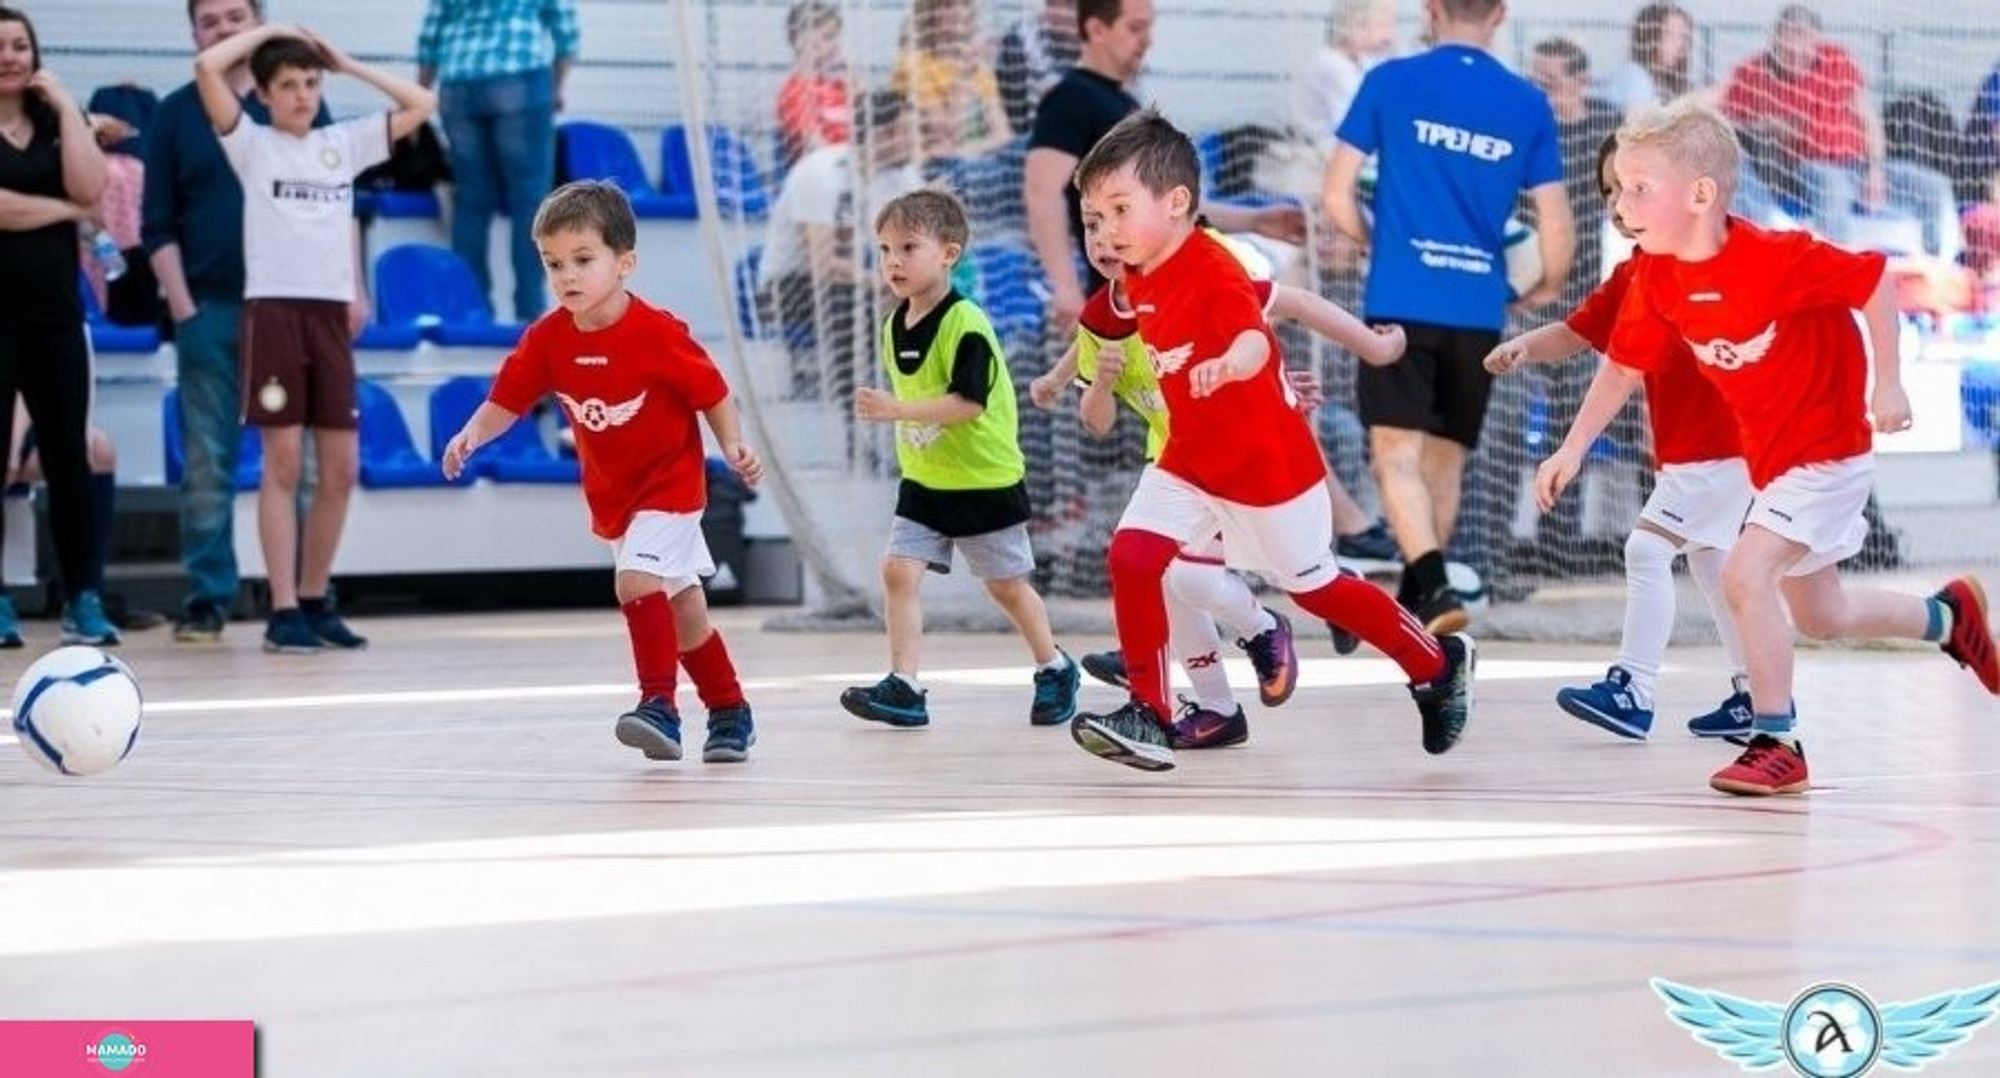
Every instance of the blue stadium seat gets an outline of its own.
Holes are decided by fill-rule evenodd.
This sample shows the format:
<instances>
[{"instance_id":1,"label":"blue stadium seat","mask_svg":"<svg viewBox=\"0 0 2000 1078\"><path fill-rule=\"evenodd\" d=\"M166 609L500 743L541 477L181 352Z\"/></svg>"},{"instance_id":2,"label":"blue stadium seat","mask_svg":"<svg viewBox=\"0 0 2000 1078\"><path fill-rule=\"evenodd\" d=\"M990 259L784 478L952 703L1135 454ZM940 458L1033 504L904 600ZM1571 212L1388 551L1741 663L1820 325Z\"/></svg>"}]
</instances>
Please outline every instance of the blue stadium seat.
<instances>
[{"instance_id":1,"label":"blue stadium seat","mask_svg":"<svg viewBox=\"0 0 2000 1078\"><path fill-rule=\"evenodd\" d=\"M390 248L377 258L375 273L375 320L383 326L413 328L439 345L512 348L525 328L522 323L496 321L486 296L481 292L470 268L452 250L421 244L406 244Z\"/></svg>"},{"instance_id":2,"label":"blue stadium seat","mask_svg":"<svg viewBox=\"0 0 2000 1078\"><path fill-rule=\"evenodd\" d=\"M401 488L451 485L435 462L421 454L392 394L380 384L368 379L359 379L356 384L359 415L359 481L361 486L371 488ZM456 483L469 483L471 478L463 476Z\"/></svg>"},{"instance_id":3,"label":"blue stadium seat","mask_svg":"<svg viewBox=\"0 0 2000 1078\"><path fill-rule=\"evenodd\" d=\"M2000 449L2000 362L1970 361L1963 366L1961 374L1961 402L1964 419L1974 433L1988 444Z\"/></svg>"},{"instance_id":4,"label":"blue stadium seat","mask_svg":"<svg viewBox=\"0 0 2000 1078\"><path fill-rule=\"evenodd\" d=\"M718 125L708 125L706 130L719 210L728 215L755 218L767 214L772 201L771 190L748 142L732 130ZM674 124L663 129L661 140L661 191L668 196L694 198L693 164L686 125Z\"/></svg>"},{"instance_id":5,"label":"blue stadium seat","mask_svg":"<svg viewBox=\"0 0 2000 1078\"><path fill-rule=\"evenodd\" d=\"M178 388L167 390L162 401L162 431L167 485L178 485L184 477L186 464L179 410ZM255 427L246 427L242 430L235 484L240 491L257 490L261 481L261 435Z\"/></svg>"},{"instance_id":6,"label":"blue stadium seat","mask_svg":"<svg viewBox=\"0 0 2000 1078\"><path fill-rule=\"evenodd\" d=\"M364 218L377 217L392 219L437 219L443 216L441 202L432 191L366 190L356 189L355 194L355 216Z\"/></svg>"},{"instance_id":7,"label":"blue stadium seat","mask_svg":"<svg viewBox=\"0 0 2000 1078\"><path fill-rule=\"evenodd\" d=\"M623 189L631 199L635 214L640 217L694 219L697 215L692 192L663 193L649 182L637 150L624 130L610 125L586 121L566 121L558 127L564 176L572 180L608 180Z\"/></svg>"},{"instance_id":8,"label":"blue stadium seat","mask_svg":"<svg viewBox=\"0 0 2000 1078\"><path fill-rule=\"evenodd\" d=\"M1016 247L996 245L973 246L968 255L978 279L977 300L993 324L997 335L1010 347L1023 340L1033 340L1041 333L1048 292L1038 261L1028 252Z\"/></svg>"},{"instance_id":9,"label":"blue stadium seat","mask_svg":"<svg viewBox=\"0 0 2000 1078\"><path fill-rule=\"evenodd\" d=\"M545 445L533 416L524 416L490 444L479 448L463 476L482 476L501 482L577 483L580 478L580 466L575 459L556 455ZM434 389L429 398L432 456L441 460L445 446L487 397L493 380L480 376L460 376L449 379Z\"/></svg>"},{"instance_id":10,"label":"blue stadium seat","mask_svg":"<svg viewBox=\"0 0 2000 1078\"><path fill-rule=\"evenodd\" d=\"M78 288L85 309L86 325L93 351L98 354L116 353L151 354L159 349L160 338L156 328L149 326L124 326L110 322L98 302L87 275L79 271Z\"/></svg>"}]
</instances>

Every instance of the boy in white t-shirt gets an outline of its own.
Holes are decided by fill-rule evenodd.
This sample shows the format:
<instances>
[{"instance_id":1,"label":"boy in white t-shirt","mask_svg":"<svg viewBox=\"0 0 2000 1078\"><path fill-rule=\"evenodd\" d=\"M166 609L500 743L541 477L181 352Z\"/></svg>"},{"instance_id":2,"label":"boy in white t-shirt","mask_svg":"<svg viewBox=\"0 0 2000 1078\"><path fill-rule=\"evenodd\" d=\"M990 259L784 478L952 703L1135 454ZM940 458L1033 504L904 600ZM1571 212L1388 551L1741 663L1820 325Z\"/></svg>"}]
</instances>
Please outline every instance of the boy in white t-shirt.
<instances>
[{"instance_id":1,"label":"boy in white t-shirt","mask_svg":"<svg viewBox=\"0 0 2000 1078\"><path fill-rule=\"evenodd\" d=\"M196 82L204 108L243 187L246 287L241 329L245 422L260 428L264 461L258 508L259 533L273 605L263 644L268 652L315 653L327 645L357 649L367 644L335 614L328 597L331 569L358 469L358 414L352 340L367 312L358 299L353 222L353 177L388 158L390 145L428 120L436 98L421 86L359 63L326 41L295 27L266 25L219 42L196 58ZM397 108L314 129L324 72L349 73L387 93ZM318 484L301 535L295 509L305 426L314 428ZM245 113L225 74L247 59L271 123L245 122Z\"/></svg>"}]
</instances>

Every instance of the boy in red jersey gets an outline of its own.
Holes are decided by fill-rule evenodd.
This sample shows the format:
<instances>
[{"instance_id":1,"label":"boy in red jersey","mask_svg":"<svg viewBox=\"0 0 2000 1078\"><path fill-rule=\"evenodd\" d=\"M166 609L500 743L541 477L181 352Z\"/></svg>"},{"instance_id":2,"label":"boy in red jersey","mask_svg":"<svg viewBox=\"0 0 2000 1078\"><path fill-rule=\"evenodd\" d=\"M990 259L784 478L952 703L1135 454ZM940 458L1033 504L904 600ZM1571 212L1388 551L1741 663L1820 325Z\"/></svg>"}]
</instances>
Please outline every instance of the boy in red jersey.
<instances>
[{"instance_id":1,"label":"boy in red jersey","mask_svg":"<svg viewBox=\"0 0 2000 1078\"><path fill-rule=\"evenodd\" d=\"M1170 418L1170 434L1157 462L1146 469L1109 546L1114 613L1133 698L1110 714L1078 714L1071 735L1087 752L1143 770L1173 767L1163 655L1169 632L1161 579L1182 545L1221 532L1226 547L1249 563L1269 567L1274 582L1308 612L1341 625L1396 660L1407 674L1422 716L1425 750L1441 754L1457 743L1469 714L1475 645L1462 633L1435 638L1383 591L1339 569L1334 557L1324 458L1308 424L1293 406L1275 358L1276 346L1247 272L1219 242L1194 227L1200 168L1190 140L1150 108L1121 120L1085 157L1074 178L1086 212L1100 216L1105 241L1128 267L1125 285Z\"/></svg>"},{"instance_id":2,"label":"boy in red jersey","mask_svg":"<svg viewBox=\"0 0 2000 1078\"><path fill-rule=\"evenodd\" d=\"M1700 737L1748 736L1752 717L1742 646L1721 593L1722 568L1754 496L1734 417L1712 384L1701 376L1691 353L1682 345L1673 360L1644 379L1657 480L1625 544L1626 602L1619 654L1603 679L1587 687L1559 689L1556 702L1567 713L1625 738L1646 739L1653 721L1654 690L1675 621L1674 558L1685 554L1689 571L1707 600L1732 669L1732 691L1718 708L1688 720L1688 731ZM1502 376L1522 364L1560 362L1587 346L1604 352L1638 261L1649 256L1640 253L1625 261L1567 319L1531 330L1497 346L1484 360L1488 372ZM1561 446L1536 470L1537 502L1545 513L1579 472L1590 446L1620 411L1626 398L1619 380L1600 366ZM1605 201L1614 202L1617 188L1612 166L1616 135L1603 142L1597 165ZM1609 223L1630 237L1614 211Z\"/></svg>"},{"instance_id":3,"label":"boy in red jersey","mask_svg":"<svg viewBox=\"0 0 2000 1078\"><path fill-rule=\"evenodd\" d=\"M657 761L681 758L680 719L674 702L677 664L685 666L709 715L704 762L741 762L755 740L752 714L720 634L711 626L699 578L715 571L699 527L705 501L705 461L697 416L706 420L729 466L749 485L761 478L759 457L742 441L734 404L721 374L681 321L624 291L636 263L636 224L626 195L609 183L577 181L555 190L540 206L533 229L551 288L561 307L531 325L514 351L504 360L490 395L447 446L441 467L456 479L469 457L552 391L571 419L593 531L611 544L616 561L615 590L628 626L639 683L640 703L617 719L616 738Z\"/></svg>"},{"instance_id":4,"label":"boy in red jersey","mask_svg":"<svg viewBox=\"0 0 2000 1078\"><path fill-rule=\"evenodd\" d=\"M1937 641L1951 658L1972 669L1989 692L2000 693L2000 671L1981 587L1973 577L1959 578L1927 598L1868 589L1843 590L1836 564L1861 549L1866 530L1862 510L1873 480L1872 432L1908 429L1911 411L1900 381L1896 316L1882 255L1852 253L1799 232L1769 232L1727 214L1741 150L1729 125L1705 106L1682 104L1639 117L1622 128L1614 168L1620 189L1615 210L1643 251L1610 338L1611 376L1633 387L1645 373L1660 370L1684 343L1735 414L1756 498L1722 574L1725 597L1745 649L1753 708L1752 737L1739 759L1710 778L1713 789L1743 795L1798 793L1809 787L1805 756L1795 733L1792 629L1814 638L1899 638ZM1867 396L1868 356L1852 313L1859 308L1866 319L1875 362L1873 398Z\"/></svg>"}]
</instances>

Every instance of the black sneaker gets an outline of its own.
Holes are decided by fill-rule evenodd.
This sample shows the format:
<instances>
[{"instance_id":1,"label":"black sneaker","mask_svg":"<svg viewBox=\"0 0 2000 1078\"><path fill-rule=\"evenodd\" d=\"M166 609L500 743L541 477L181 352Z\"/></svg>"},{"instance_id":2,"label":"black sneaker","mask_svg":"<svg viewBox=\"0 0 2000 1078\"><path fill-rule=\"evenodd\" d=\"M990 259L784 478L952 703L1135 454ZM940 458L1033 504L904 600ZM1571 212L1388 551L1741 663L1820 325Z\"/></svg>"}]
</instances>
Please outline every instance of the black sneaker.
<instances>
[{"instance_id":1,"label":"black sneaker","mask_svg":"<svg viewBox=\"0 0 2000 1078\"><path fill-rule=\"evenodd\" d=\"M1121 650L1112 650L1098 653L1087 653L1080 662L1082 669L1096 679L1120 689L1129 690L1129 680Z\"/></svg>"},{"instance_id":2,"label":"black sneaker","mask_svg":"<svg viewBox=\"0 0 2000 1078\"><path fill-rule=\"evenodd\" d=\"M898 727L909 728L927 726L928 720L926 693L915 689L892 672L873 686L850 687L841 693L840 702L845 709L857 717Z\"/></svg>"},{"instance_id":3,"label":"black sneaker","mask_svg":"<svg viewBox=\"0 0 2000 1078\"><path fill-rule=\"evenodd\" d=\"M703 747L703 763L733 763L746 761L748 750L757 741L751 709L746 705L712 710L707 721L707 737Z\"/></svg>"},{"instance_id":4,"label":"black sneaker","mask_svg":"<svg viewBox=\"0 0 2000 1078\"><path fill-rule=\"evenodd\" d=\"M1422 742L1426 752L1436 755L1449 751L1461 738L1470 716L1473 693L1473 677L1476 665L1476 645L1472 637L1462 633L1453 633L1437 638L1446 662L1445 670L1432 681L1424 685L1412 684L1410 690L1422 716Z\"/></svg>"},{"instance_id":5,"label":"black sneaker","mask_svg":"<svg viewBox=\"0 0 2000 1078\"><path fill-rule=\"evenodd\" d=\"M332 600L328 599L316 601L310 606L302 605L313 631L327 644L336 648L351 650L365 649L368 645L367 639L353 632L339 615Z\"/></svg>"},{"instance_id":6,"label":"black sneaker","mask_svg":"<svg viewBox=\"0 0 2000 1078\"><path fill-rule=\"evenodd\" d=\"M262 647L267 652L287 654L318 654L324 650L324 644L320 636L314 631L304 613L296 607L274 611L269 617Z\"/></svg>"},{"instance_id":7,"label":"black sneaker","mask_svg":"<svg viewBox=\"0 0 2000 1078\"><path fill-rule=\"evenodd\" d=\"M1030 715L1030 724L1038 726L1056 725L1069 721L1076 713L1078 691L1080 683L1080 670L1076 662L1058 647L1058 654L1063 658L1063 665L1055 668L1038 667L1033 677L1034 692Z\"/></svg>"},{"instance_id":8,"label":"black sneaker","mask_svg":"<svg viewBox=\"0 0 2000 1078\"><path fill-rule=\"evenodd\" d=\"M644 699L631 710L621 715L614 725L614 735L621 744L642 750L646 758L652 760L673 761L681 759L681 732L679 716L670 700L662 695Z\"/></svg>"},{"instance_id":9,"label":"black sneaker","mask_svg":"<svg viewBox=\"0 0 2000 1078\"><path fill-rule=\"evenodd\" d=\"M1175 765L1170 733L1147 704L1134 699L1115 711L1104 715L1080 713L1072 721L1070 727L1073 740L1086 751L1105 759L1141 770L1158 771L1172 769Z\"/></svg>"},{"instance_id":10,"label":"black sneaker","mask_svg":"<svg viewBox=\"0 0 2000 1078\"><path fill-rule=\"evenodd\" d=\"M227 613L220 605L208 600L197 599L188 604L182 617L176 620L173 630L173 639L179 643L215 643L219 641L227 621Z\"/></svg>"},{"instance_id":11,"label":"black sneaker","mask_svg":"<svg viewBox=\"0 0 2000 1078\"><path fill-rule=\"evenodd\" d=\"M1468 627L1470 619L1457 592L1447 584L1439 587L1410 606L1411 613L1425 625L1426 631L1439 636L1459 633Z\"/></svg>"},{"instance_id":12,"label":"black sneaker","mask_svg":"<svg viewBox=\"0 0 2000 1078\"><path fill-rule=\"evenodd\" d=\"M1333 622L1325 622L1326 626L1329 631L1334 649L1337 655L1345 656L1357 651L1361 643L1359 638Z\"/></svg>"}]
</instances>

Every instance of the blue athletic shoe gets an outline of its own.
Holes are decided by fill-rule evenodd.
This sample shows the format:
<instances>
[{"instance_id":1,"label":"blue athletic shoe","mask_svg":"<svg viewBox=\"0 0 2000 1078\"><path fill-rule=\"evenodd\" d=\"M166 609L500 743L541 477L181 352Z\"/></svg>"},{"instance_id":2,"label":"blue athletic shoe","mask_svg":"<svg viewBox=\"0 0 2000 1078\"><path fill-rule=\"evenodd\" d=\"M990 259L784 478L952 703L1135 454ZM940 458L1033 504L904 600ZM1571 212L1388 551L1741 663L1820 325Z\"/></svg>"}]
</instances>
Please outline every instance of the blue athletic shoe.
<instances>
[{"instance_id":1,"label":"blue athletic shoe","mask_svg":"<svg viewBox=\"0 0 2000 1078\"><path fill-rule=\"evenodd\" d=\"M324 642L312 629L309 621L301 610L295 607L272 611L268 619L263 644L264 651L285 654L320 654L324 649Z\"/></svg>"},{"instance_id":2,"label":"blue athletic shoe","mask_svg":"<svg viewBox=\"0 0 2000 1078\"><path fill-rule=\"evenodd\" d=\"M845 709L857 717L897 727L909 728L926 726L929 722L926 703L926 693L915 689L892 672L874 685L851 687L842 692L839 700Z\"/></svg>"},{"instance_id":3,"label":"blue athletic shoe","mask_svg":"<svg viewBox=\"0 0 2000 1078\"><path fill-rule=\"evenodd\" d=\"M1621 666L1613 665L1608 670L1605 678L1585 688L1565 688L1559 691L1556 698L1558 705L1567 713L1619 736L1636 740L1645 740L1654 717L1651 709L1640 707L1631 685L1631 674Z\"/></svg>"},{"instance_id":4,"label":"blue athletic shoe","mask_svg":"<svg viewBox=\"0 0 2000 1078\"><path fill-rule=\"evenodd\" d=\"M749 748L757 741L751 709L745 704L734 707L719 708L711 711L707 724L708 733L703 749L703 762L708 763L733 763L746 761Z\"/></svg>"},{"instance_id":5,"label":"blue athletic shoe","mask_svg":"<svg viewBox=\"0 0 2000 1078\"><path fill-rule=\"evenodd\" d=\"M679 715L668 698L657 696L644 699L632 709L619 717L614 728L614 735L621 744L640 749L648 759L671 761L681 759L681 733Z\"/></svg>"},{"instance_id":6,"label":"blue athletic shoe","mask_svg":"<svg viewBox=\"0 0 2000 1078\"><path fill-rule=\"evenodd\" d=\"M79 592L65 607L60 622L61 639L64 644L103 646L120 644L120 635L105 613L100 593L87 589Z\"/></svg>"},{"instance_id":7,"label":"blue athletic shoe","mask_svg":"<svg viewBox=\"0 0 2000 1078\"><path fill-rule=\"evenodd\" d=\"M1059 648L1058 652L1064 663L1054 668L1038 668L1033 675L1034 690L1030 716L1031 725L1050 726L1068 722L1076 713L1081 672L1078 664Z\"/></svg>"},{"instance_id":8,"label":"blue athletic shoe","mask_svg":"<svg viewBox=\"0 0 2000 1078\"><path fill-rule=\"evenodd\" d=\"M1751 698L1740 677L1735 682L1735 691L1721 702L1716 709L1690 719L1687 725L1690 733L1696 737L1722 739L1747 737L1751 734L1754 711Z\"/></svg>"},{"instance_id":9,"label":"blue athletic shoe","mask_svg":"<svg viewBox=\"0 0 2000 1078\"><path fill-rule=\"evenodd\" d=\"M0 593L0 648L9 649L17 649L24 647L24 641L20 634L17 614L10 597Z\"/></svg>"}]
</instances>

